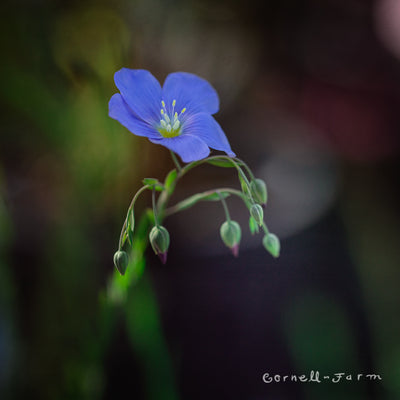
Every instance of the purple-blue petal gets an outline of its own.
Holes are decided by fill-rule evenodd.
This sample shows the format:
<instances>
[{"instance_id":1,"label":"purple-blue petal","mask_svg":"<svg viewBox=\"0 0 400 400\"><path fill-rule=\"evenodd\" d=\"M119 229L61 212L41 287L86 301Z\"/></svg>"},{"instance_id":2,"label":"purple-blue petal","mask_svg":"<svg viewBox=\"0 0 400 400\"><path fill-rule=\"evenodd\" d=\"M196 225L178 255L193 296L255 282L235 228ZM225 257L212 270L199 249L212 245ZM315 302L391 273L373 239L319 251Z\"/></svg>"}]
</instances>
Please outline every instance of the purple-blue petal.
<instances>
[{"instance_id":1,"label":"purple-blue petal","mask_svg":"<svg viewBox=\"0 0 400 400\"><path fill-rule=\"evenodd\" d=\"M134 113L141 119L150 124L153 124L160 121L160 114L162 89L156 78L148 71L144 70L136 70L125 68L123 68L114 74L114 80L116 85L124 99Z\"/></svg>"},{"instance_id":2,"label":"purple-blue petal","mask_svg":"<svg viewBox=\"0 0 400 400\"><path fill-rule=\"evenodd\" d=\"M119 122L131 132L138 136L143 136L151 138L156 138L161 137L158 131L146 122L136 117L132 111L124 100L121 94L117 93L112 96L109 102L109 116Z\"/></svg>"},{"instance_id":3,"label":"purple-blue petal","mask_svg":"<svg viewBox=\"0 0 400 400\"><path fill-rule=\"evenodd\" d=\"M149 138L151 142L162 145L166 147L176 153L181 157L182 161L186 163L199 160L207 157L210 151L207 145L204 141L197 137L189 134L178 136L177 137L169 138L155 139Z\"/></svg>"},{"instance_id":4,"label":"purple-blue petal","mask_svg":"<svg viewBox=\"0 0 400 400\"><path fill-rule=\"evenodd\" d=\"M224 151L228 156L233 157L237 156L232 150L225 134L220 126L212 116L206 113L200 113L188 116L184 123L183 127L182 136L189 134L198 137L210 147L216 150Z\"/></svg>"},{"instance_id":5,"label":"purple-blue petal","mask_svg":"<svg viewBox=\"0 0 400 400\"><path fill-rule=\"evenodd\" d=\"M173 100L176 100L176 105L175 109L178 113L184 108L186 108L188 113L193 113L204 112L212 114L216 113L219 109L219 100L218 95L214 88L204 79L201 78L194 74L182 72L176 72L168 75L164 83L162 91L162 96L168 108L172 104Z\"/></svg>"}]
</instances>

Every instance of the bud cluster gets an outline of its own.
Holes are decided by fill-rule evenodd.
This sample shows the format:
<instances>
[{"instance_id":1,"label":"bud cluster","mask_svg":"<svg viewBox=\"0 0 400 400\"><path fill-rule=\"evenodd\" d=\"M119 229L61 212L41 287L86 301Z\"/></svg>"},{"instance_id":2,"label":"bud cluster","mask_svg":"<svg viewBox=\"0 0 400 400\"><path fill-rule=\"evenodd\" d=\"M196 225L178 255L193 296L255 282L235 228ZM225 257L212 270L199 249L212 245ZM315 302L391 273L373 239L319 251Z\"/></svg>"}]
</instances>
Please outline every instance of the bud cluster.
<instances>
[{"instance_id":1,"label":"bud cluster","mask_svg":"<svg viewBox=\"0 0 400 400\"><path fill-rule=\"evenodd\" d=\"M249 167L241 160L223 156L217 156L208 158L202 161L220 167L234 167L238 172L242 190L227 188L207 191L193 195L171 207L167 208L167 203L174 190L179 179L197 164L193 162L182 168L173 152L171 154L177 168L170 171L163 183L154 178L144 178L143 187L135 194L128 211L120 236L119 249L114 255L114 265L123 276L130 262L135 266L135 255L131 262L127 253L128 243L135 251L129 254L139 254L143 254L145 247L143 240L144 232L148 232L149 224L153 225L150 230L148 238L153 251L160 259L164 265L167 260L167 255L170 244L170 234L162 224L164 218L168 216L191 207L200 201L220 201L224 209L226 219L220 227L220 235L223 242L232 252L234 256L238 257L242 232L239 223L231 219L225 199L231 195L239 196L245 204L249 212L249 224L250 232L254 235L262 229L265 234L262 241L264 247L275 258L279 256L280 250L280 242L276 235L270 233L264 221L264 210L268 201L267 187L263 179L255 178ZM134 237L135 226L134 205L139 195L146 190L152 190L152 210L148 210L144 217L146 229L140 228ZM180 129L176 120L170 129L168 125L168 119L163 108L161 125L169 132L173 132L175 128ZM156 199L156 192L161 192ZM135 238L140 238L137 242Z\"/></svg>"}]
</instances>

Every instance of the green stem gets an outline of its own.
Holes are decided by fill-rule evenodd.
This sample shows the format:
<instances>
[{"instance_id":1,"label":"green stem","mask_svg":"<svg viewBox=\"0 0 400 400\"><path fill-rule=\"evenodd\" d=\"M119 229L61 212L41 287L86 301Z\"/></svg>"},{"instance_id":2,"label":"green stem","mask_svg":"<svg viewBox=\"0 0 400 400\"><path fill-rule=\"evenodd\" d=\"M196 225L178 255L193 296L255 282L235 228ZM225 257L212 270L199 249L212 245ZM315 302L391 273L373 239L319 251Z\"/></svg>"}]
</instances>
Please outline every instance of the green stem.
<instances>
[{"instance_id":1,"label":"green stem","mask_svg":"<svg viewBox=\"0 0 400 400\"><path fill-rule=\"evenodd\" d=\"M186 165L180 172L179 177L181 177L186 174L189 170L202 164L206 163L211 160L225 160L230 161L237 170L240 175L248 188L248 192L251 200L254 203L251 193L250 187L250 183L248 179L242 169L235 160L227 156L212 156L202 160L196 161ZM253 180L254 176L248 166L240 160L236 159L245 166L246 169L249 173Z\"/></svg>"},{"instance_id":2,"label":"green stem","mask_svg":"<svg viewBox=\"0 0 400 400\"><path fill-rule=\"evenodd\" d=\"M150 187L149 185L145 185L137 191L132 200L128 208L127 214L121 231L119 241L119 250L121 250L122 245L122 241L123 235L125 231L127 223L131 210L140 194L147 189L151 188Z\"/></svg>"},{"instance_id":3,"label":"green stem","mask_svg":"<svg viewBox=\"0 0 400 400\"><path fill-rule=\"evenodd\" d=\"M249 208L248 200L244 194L240 191L235 189L227 188L220 188L218 189L214 189L206 191L201 193L205 197L209 195L211 195L218 192L224 193L228 193L236 196L242 199L245 204ZM170 207L165 210L165 217L168 217L182 211L181 205L186 203L186 199L181 201L175 205ZM186 209L191 208L186 206L186 207L182 209ZM194 203L193 205L197 204L198 203Z\"/></svg>"},{"instance_id":4,"label":"green stem","mask_svg":"<svg viewBox=\"0 0 400 400\"><path fill-rule=\"evenodd\" d=\"M155 224L158 228L159 225L159 222L157 208L155 198L155 187L153 186L152 196L152 200L153 212Z\"/></svg>"},{"instance_id":5,"label":"green stem","mask_svg":"<svg viewBox=\"0 0 400 400\"><path fill-rule=\"evenodd\" d=\"M224 198L218 190L216 192L220 198L220 200L223 206L226 218L226 219L229 223L231 220L230 215L226 202Z\"/></svg>"},{"instance_id":6,"label":"green stem","mask_svg":"<svg viewBox=\"0 0 400 400\"><path fill-rule=\"evenodd\" d=\"M236 158L234 159L238 161L238 162L244 166L249 175L251 179L251 180L255 180L255 177L252 171L248 165L242 160L238 158Z\"/></svg>"},{"instance_id":7,"label":"green stem","mask_svg":"<svg viewBox=\"0 0 400 400\"><path fill-rule=\"evenodd\" d=\"M182 168L174 152L170 150L171 156L176 167L179 174L181 172Z\"/></svg>"},{"instance_id":8,"label":"green stem","mask_svg":"<svg viewBox=\"0 0 400 400\"><path fill-rule=\"evenodd\" d=\"M262 227L263 229L265 234L268 235L269 233L269 231L264 221Z\"/></svg>"},{"instance_id":9,"label":"green stem","mask_svg":"<svg viewBox=\"0 0 400 400\"><path fill-rule=\"evenodd\" d=\"M227 156L213 156L201 160L192 162L184 166L181 171L180 176L182 176L186 174L189 170L193 169L193 168L208 162L208 161L213 160L225 159L229 161L236 167L236 165L235 161L231 158Z\"/></svg>"}]
</instances>

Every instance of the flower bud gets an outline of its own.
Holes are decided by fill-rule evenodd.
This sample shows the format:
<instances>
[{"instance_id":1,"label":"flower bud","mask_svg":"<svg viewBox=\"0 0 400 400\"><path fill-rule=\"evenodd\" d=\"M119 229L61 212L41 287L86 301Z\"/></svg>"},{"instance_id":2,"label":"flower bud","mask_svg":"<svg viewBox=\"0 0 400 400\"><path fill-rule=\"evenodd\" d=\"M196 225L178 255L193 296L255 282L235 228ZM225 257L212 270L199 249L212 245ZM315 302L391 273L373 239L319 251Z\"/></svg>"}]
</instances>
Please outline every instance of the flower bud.
<instances>
[{"instance_id":1,"label":"flower bud","mask_svg":"<svg viewBox=\"0 0 400 400\"><path fill-rule=\"evenodd\" d=\"M165 264L167 259L167 252L169 247L170 241L170 237L168 232L165 227L161 226L154 226L150 232L149 237L150 243L156 255L158 255L162 263Z\"/></svg>"},{"instance_id":2,"label":"flower bud","mask_svg":"<svg viewBox=\"0 0 400 400\"><path fill-rule=\"evenodd\" d=\"M113 259L114 263L115 266L122 276L123 274L124 276L127 267L129 263L129 258L128 254L124 251L117 251L114 255Z\"/></svg>"},{"instance_id":3,"label":"flower bud","mask_svg":"<svg viewBox=\"0 0 400 400\"><path fill-rule=\"evenodd\" d=\"M251 194L254 200L254 201L263 206L265 206L267 202L267 188L265 182L261 179L254 179L250 184Z\"/></svg>"},{"instance_id":4,"label":"flower bud","mask_svg":"<svg viewBox=\"0 0 400 400\"><path fill-rule=\"evenodd\" d=\"M226 246L231 249L234 256L237 257L239 250L239 245L241 238L241 230L240 226L237 222L230 220L232 221L226 221L221 225L220 232L221 237Z\"/></svg>"},{"instance_id":5,"label":"flower bud","mask_svg":"<svg viewBox=\"0 0 400 400\"><path fill-rule=\"evenodd\" d=\"M280 249L280 242L277 236L273 234L269 233L264 236L263 240L263 244L265 248L272 256L276 258L279 257Z\"/></svg>"},{"instance_id":6,"label":"flower bud","mask_svg":"<svg viewBox=\"0 0 400 400\"><path fill-rule=\"evenodd\" d=\"M264 215L262 207L258 204L253 204L250 209L250 213L259 226L262 226L263 222L263 219Z\"/></svg>"}]
</instances>

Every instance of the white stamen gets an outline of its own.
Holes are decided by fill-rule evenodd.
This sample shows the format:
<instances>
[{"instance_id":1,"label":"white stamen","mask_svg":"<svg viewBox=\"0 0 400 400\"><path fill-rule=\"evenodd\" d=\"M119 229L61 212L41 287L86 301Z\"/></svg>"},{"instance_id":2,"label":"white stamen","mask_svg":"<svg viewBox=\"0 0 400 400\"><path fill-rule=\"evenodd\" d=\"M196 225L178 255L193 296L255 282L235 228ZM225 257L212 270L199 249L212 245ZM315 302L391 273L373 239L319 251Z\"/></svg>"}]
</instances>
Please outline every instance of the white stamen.
<instances>
[{"instance_id":1,"label":"white stamen","mask_svg":"<svg viewBox=\"0 0 400 400\"><path fill-rule=\"evenodd\" d=\"M179 115L175 111L176 101L175 98L172 102L172 108L167 109L164 100L161 101L162 107L160 110L161 117L160 122L159 130L162 135L166 137L172 137L176 136L180 134L181 124L180 118L182 114L186 111L186 107L182 109Z\"/></svg>"},{"instance_id":2,"label":"white stamen","mask_svg":"<svg viewBox=\"0 0 400 400\"><path fill-rule=\"evenodd\" d=\"M178 129L180 125L180 121L178 120L176 120L172 128L174 131Z\"/></svg>"}]
</instances>

